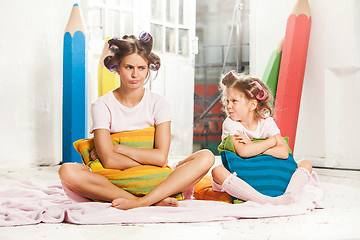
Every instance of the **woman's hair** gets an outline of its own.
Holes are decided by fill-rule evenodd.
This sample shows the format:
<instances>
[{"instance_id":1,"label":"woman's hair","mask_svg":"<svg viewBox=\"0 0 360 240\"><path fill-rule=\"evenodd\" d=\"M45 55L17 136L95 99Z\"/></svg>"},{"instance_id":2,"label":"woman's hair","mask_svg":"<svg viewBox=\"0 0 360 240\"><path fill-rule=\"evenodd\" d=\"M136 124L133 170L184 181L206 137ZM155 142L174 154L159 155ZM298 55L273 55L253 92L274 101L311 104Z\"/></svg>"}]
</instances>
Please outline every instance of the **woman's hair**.
<instances>
[{"instance_id":1,"label":"woman's hair","mask_svg":"<svg viewBox=\"0 0 360 240\"><path fill-rule=\"evenodd\" d=\"M149 69L153 71L157 71L160 67L160 59L157 55L152 52L153 38L150 34L146 32L142 32L138 39L133 35L126 35L121 38L123 39L117 38L113 38L108 41L110 51L114 54L107 56L104 60L104 64L112 73L118 69L121 62L125 57L131 54L135 53L143 57L147 60Z\"/></svg>"},{"instance_id":2,"label":"woman's hair","mask_svg":"<svg viewBox=\"0 0 360 240\"><path fill-rule=\"evenodd\" d=\"M235 71L231 71L223 76L220 82L220 88L222 91L222 101L225 112L226 112L226 96L225 89L228 88L233 88L233 89L243 93L245 97L249 100L255 99L258 103L254 115L256 119L266 118L271 115L272 111L271 98L271 94L267 85L265 84L259 79L248 75L236 73Z\"/></svg>"}]
</instances>

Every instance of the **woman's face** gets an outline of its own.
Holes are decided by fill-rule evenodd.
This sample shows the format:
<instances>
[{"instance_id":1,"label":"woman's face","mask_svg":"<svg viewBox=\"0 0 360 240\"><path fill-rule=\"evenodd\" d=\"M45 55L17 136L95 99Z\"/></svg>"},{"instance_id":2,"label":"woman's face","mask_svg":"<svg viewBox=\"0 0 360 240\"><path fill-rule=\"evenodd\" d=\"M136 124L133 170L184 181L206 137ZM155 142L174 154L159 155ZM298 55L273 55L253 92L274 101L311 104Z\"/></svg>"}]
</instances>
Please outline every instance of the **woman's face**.
<instances>
[{"instance_id":1,"label":"woman's face","mask_svg":"<svg viewBox=\"0 0 360 240\"><path fill-rule=\"evenodd\" d=\"M135 53L133 53L123 58L117 71L120 76L121 85L122 87L135 88L142 87L147 76L149 70L147 61L141 56Z\"/></svg>"}]
</instances>

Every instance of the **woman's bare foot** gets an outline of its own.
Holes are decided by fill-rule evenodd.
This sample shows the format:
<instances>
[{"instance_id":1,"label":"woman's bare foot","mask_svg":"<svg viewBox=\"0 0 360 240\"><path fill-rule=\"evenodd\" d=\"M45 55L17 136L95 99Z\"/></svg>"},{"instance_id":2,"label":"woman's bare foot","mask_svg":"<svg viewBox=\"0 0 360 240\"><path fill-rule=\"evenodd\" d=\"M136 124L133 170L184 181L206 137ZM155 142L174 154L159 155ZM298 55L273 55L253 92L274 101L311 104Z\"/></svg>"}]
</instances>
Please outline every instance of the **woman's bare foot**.
<instances>
[{"instance_id":1,"label":"woman's bare foot","mask_svg":"<svg viewBox=\"0 0 360 240\"><path fill-rule=\"evenodd\" d=\"M171 197L167 197L169 198L166 198L152 205L157 206L162 206L177 207L179 206L178 201L177 199Z\"/></svg>"},{"instance_id":2,"label":"woman's bare foot","mask_svg":"<svg viewBox=\"0 0 360 240\"><path fill-rule=\"evenodd\" d=\"M141 207L149 206L149 205L145 203L141 197L140 198L132 199L133 200L122 198L118 198L113 200L112 203L112 207L114 207L119 209L126 210L134 208ZM177 199L169 197L168 197L152 205L157 206L161 206L178 207L178 203Z\"/></svg>"}]
</instances>

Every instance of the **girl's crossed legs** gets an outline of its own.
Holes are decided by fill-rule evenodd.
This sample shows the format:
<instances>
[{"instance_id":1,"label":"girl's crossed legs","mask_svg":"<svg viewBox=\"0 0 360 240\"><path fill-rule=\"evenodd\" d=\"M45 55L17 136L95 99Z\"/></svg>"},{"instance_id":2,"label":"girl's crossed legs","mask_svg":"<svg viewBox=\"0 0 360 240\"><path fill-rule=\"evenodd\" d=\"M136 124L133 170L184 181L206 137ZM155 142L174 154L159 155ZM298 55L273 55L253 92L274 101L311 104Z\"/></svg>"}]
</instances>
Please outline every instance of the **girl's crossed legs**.
<instances>
[{"instance_id":1,"label":"girl's crossed legs","mask_svg":"<svg viewBox=\"0 0 360 240\"><path fill-rule=\"evenodd\" d=\"M224 191L233 196L237 198L241 199L245 201L252 201L257 202L262 204L269 203L276 205L285 205L290 204L295 202L294 195L302 189L309 180L312 170L312 166L311 162L307 160L304 160L298 163L298 167L291 178L284 195L276 197L272 197L261 194L250 185L235 175L230 173L225 167L221 165L216 167L212 170L213 184L213 188L219 191Z\"/></svg>"}]
</instances>

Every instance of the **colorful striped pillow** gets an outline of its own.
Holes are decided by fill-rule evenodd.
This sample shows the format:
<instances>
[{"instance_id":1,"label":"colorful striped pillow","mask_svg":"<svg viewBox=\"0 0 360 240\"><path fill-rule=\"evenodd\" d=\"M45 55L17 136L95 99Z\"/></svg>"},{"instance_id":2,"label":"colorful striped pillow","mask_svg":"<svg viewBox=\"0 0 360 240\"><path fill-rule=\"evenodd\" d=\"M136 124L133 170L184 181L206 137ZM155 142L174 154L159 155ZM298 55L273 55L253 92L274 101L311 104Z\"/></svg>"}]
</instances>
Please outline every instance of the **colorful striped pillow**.
<instances>
[{"instance_id":1,"label":"colorful striped pillow","mask_svg":"<svg viewBox=\"0 0 360 240\"><path fill-rule=\"evenodd\" d=\"M111 134L111 138L114 145L117 144L121 144L132 147L152 149L154 146L154 141L155 127L148 127L148 128L137 130L120 132ZM73 143L74 147L81 155L84 164L88 165L91 160L90 157L90 152L94 147L94 143L93 138L89 139L82 139L78 140Z\"/></svg>"},{"instance_id":2,"label":"colorful striped pillow","mask_svg":"<svg viewBox=\"0 0 360 240\"><path fill-rule=\"evenodd\" d=\"M82 139L77 141L73 144L75 148L80 154L85 165L89 166L92 170L92 172L100 174L107 178L115 185L137 196L143 196L169 176L172 171L170 167L161 167L150 165L143 165L123 170L113 169L107 169L103 167L99 159L92 161L90 158L90 153L94 146L94 141L92 137L91 139ZM154 147L154 141L155 127L148 127L148 128L137 130L121 132L112 134L111 137L113 144L122 144L133 147L151 149ZM173 196L180 200L184 199L183 198L182 192Z\"/></svg>"},{"instance_id":3,"label":"colorful striped pillow","mask_svg":"<svg viewBox=\"0 0 360 240\"><path fill-rule=\"evenodd\" d=\"M223 201L221 202L231 203L233 202L231 197L228 193L215 191L212 188L212 180L211 176L204 176L194 187L194 192L193 197L194 195L195 199L202 200Z\"/></svg>"}]
</instances>

